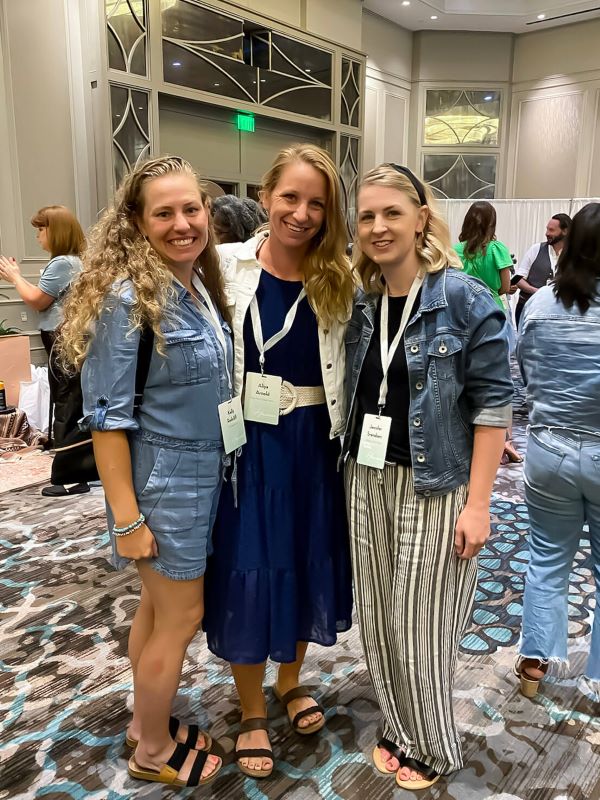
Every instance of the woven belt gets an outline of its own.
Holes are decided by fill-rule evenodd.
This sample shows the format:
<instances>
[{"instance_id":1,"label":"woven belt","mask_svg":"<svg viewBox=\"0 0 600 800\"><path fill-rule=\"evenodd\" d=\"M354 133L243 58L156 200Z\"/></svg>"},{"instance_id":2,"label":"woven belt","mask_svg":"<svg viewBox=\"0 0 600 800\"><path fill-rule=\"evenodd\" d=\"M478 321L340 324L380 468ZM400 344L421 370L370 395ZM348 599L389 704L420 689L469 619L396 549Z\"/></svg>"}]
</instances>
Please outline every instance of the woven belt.
<instances>
[{"instance_id":1,"label":"woven belt","mask_svg":"<svg viewBox=\"0 0 600 800\"><path fill-rule=\"evenodd\" d=\"M284 380L281 387L279 407L281 416L291 413L295 408L300 407L324 404L326 400L325 392L323 386L307 387L295 386Z\"/></svg>"}]
</instances>

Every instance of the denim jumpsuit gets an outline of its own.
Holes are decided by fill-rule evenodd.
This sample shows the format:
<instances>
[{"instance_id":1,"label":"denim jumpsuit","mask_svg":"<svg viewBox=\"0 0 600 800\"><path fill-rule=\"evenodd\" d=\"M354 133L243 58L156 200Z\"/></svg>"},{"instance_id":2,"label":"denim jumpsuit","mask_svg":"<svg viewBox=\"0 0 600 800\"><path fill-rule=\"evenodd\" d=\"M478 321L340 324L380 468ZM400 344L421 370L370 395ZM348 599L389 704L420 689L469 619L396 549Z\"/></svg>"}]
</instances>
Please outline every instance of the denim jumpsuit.
<instances>
[{"instance_id":1,"label":"denim jumpsuit","mask_svg":"<svg viewBox=\"0 0 600 800\"><path fill-rule=\"evenodd\" d=\"M82 372L84 407L83 424L93 431L127 431L131 452L133 485L140 510L158 544L158 557L151 561L155 570L173 580L192 580L204 574L222 478L224 455L217 406L229 397L223 350L211 322L199 309L191 294L176 280L161 327L165 341L165 356L158 354L155 342L140 408L134 412L135 379L140 333L131 325L134 288L129 280L113 286L99 319ZM232 369L231 331L222 320L227 346L228 369ZM118 556L113 535L113 563L119 569L129 562ZM109 529L115 524L107 505ZM200 282L194 275L194 285Z\"/></svg>"},{"instance_id":2,"label":"denim jumpsuit","mask_svg":"<svg viewBox=\"0 0 600 800\"><path fill-rule=\"evenodd\" d=\"M524 597L521 655L546 661L567 662L569 577L586 521L589 528L596 601L590 652L582 687L600 701L600 304L597 299L583 315L576 306L566 309L549 286L541 289L527 302L522 314L517 355L526 386L530 418L530 430L525 463L525 493L531 525L529 544L530 554ZM600 281L597 294L600 299Z\"/></svg>"}]
</instances>

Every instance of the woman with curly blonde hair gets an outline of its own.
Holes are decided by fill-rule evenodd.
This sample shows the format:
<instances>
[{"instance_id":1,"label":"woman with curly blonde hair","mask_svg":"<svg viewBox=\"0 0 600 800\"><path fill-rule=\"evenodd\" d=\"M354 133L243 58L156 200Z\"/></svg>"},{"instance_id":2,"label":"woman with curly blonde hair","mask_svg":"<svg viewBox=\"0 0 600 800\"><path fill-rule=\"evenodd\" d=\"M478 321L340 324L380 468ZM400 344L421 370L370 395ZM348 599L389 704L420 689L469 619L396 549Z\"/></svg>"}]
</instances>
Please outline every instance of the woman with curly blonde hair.
<instances>
[{"instance_id":1,"label":"woman with curly blonde hair","mask_svg":"<svg viewBox=\"0 0 600 800\"><path fill-rule=\"evenodd\" d=\"M382 736L373 752L374 763L380 772L396 776L397 785L410 790L424 789L463 765L461 747L452 711L452 687L459 642L470 617L477 576L477 555L490 533L489 500L511 413L512 383L509 370L506 319L484 285L458 270L460 263L450 244L448 227L438 211L430 188L405 167L386 163L366 173L359 188L355 265L363 286L346 333L346 393L352 400L344 439L346 486L356 601L365 656L383 716Z\"/></svg>"},{"instance_id":2,"label":"woman with curly blonde hair","mask_svg":"<svg viewBox=\"0 0 600 800\"><path fill-rule=\"evenodd\" d=\"M134 712L125 737L135 752L127 766L131 777L189 787L213 780L220 768L220 759L208 754L212 739L195 725L182 725L171 713L186 650L203 617L203 577L221 481L224 451L218 409L231 398L232 349L222 281L210 218L208 198L190 164L178 157L164 157L143 163L127 176L112 206L92 232L82 272L66 305L62 342L63 360L82 369L85 420L92 434L97 465L107 498L107 514L117 569L134 560L141 579L141 599L130 630L129 649L134 685Z\"/></svg>"},{"instance_id":3,"label":"woman with curly blonde hair","mask_svg":"<svg viewBox=\"0 0 600 800\"><path fill-rule=\"evenodd\" d=\"M309 641L329 647L351 624L351 585L348 540L342 481L335 468L341 450L337 440L345 425L343 337L355 289L346 255L347 231L341 210L339 177L328 153L313 145L301 144L282 149L264 178L261 199L270 216L265 228L243 245L222 245L220 251L226 276L226 292L232 304L235 356L234 390L244 390L248 442L237 461L231 481L224 486L215 527L215 548L207 570L205 629L210 650L230 662L241 702L242 720L235 758L242 772L256 778L266 777L273 770L263 685L266 659L270 658L280 664L274 691L297 734L311 734L324 726L323 710L298 681Z\"/></svg>"}]
</instances>

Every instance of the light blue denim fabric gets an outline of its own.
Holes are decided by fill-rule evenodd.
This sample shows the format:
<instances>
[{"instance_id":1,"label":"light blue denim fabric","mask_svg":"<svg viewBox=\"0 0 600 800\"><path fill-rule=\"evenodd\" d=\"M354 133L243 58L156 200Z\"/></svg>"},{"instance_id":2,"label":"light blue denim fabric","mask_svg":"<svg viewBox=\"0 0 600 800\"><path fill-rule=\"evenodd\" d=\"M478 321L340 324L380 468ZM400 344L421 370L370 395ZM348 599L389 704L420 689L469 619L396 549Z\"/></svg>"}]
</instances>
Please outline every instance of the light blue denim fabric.
<instances>
[{"instance_id":1,"label":"light blue denim fabric","mask_svg":"<svg viewBox=\"0 0 600 800\"><path fill-rule=\"evenodd\" d=\"M526 499L531 525L529 542L530 558L525 585L522 634L520 655L533 658L567 660L568 608L569 579L574 557L578 549L584 523L588 522L596 589L596 611L586 675L590 680L598 682L596 690L600 692L600 573L600 436L587 436L557 429L531 428L525 464Z\"/></svg>"},{"instance_id":2,"label":"light blue denim fabric","mask_svg":"<svg viewBox=\"0 0 600 800\"><path fill-rule=\"evenodd\" d=\"M135 378L140 331L132 329L131 318L134 297L131 282L123 282L109 297L95 328L93 340L82 370L82 384L84 399L84 425L91 430L141 430L178 439L211 442L221 448L221 435L217 406L229 397L223 353L212 325L198 309L190 294L178 283L174 284L177 294L167 310L168 317L161 325L165 338L166 357L162 357L154 346L141 407L135 417L133 413ZM228 360L231 371L232 351L229 326L223 323L228 343Z\"/></svg>"},{"instance_id":3,"label":"light blue denim fabric","mask_svg":"<svg viewBox=\"0 0 600 800\"><path fill-rule=\"evenodd\" d=\"M542 287L527 303L521 317L517 349L517 356L526 386L531 426L539 425L581 429L585 431L600 431L600 303L594 303L585 314L581 314L577 306L567 309L554 295L552 286Z\"/></svg>"},{"instance_id":4,"label":"light blue denim fabric","mask_svg":"<svg viewBox=\"0 0 600 800\"><path fill-rule=\"evenodd\" d=\"M135 413L133 409L139 332L133 329L131 318L134 295L131 283L124 282L113 288L95 328L94 336L81 373L85 415L81 425L93 431L123 430L128 433L131 451L133 483L139 507L156 539L160 555L151 561L154 569L173 580L194 579L204 574L207 554L211 551L210 538L222 479L224 456L217 406L229 397L224 355L213 328L184 287L177 283L162 328L165 338L166 356L159 355L155 342L141 406ZM233 356L229 327L223 322L228 351L227 361L231 373ZM121 568L129 562L118 556L113 538L114 565ZM107 515L111 532L115 521L107 507Z\"/></svg>"},{"instance_id":5,"label":"light blue denim fabric","mask_svg":"<svg viewBox=\"0 0 600 800\"><path fill-rule=\"evenodd\" d=\"M475 425L507 427L511 422L513 385L509 367L508 323L505 314L494 301L486 285L458 270L450 268L426 275L421 292L420 304L407 325L404 341L409 377L410 401L409 424L414 486L416 493L426 496L444 494L466 483L469 479ZM346 391L349 404L348 423L344 439L344 456L348 453L356 420L355 397L363 362L370 343L379 296L359 293L346 334Z\"/></svg>"},{"instance_id":6,"label":"light blue denim fabric","mask_svg":"<svg viewBox=\"0 0 600 800\"><path fill-rule=\"evenodd\" d=\"M79 257L75 255L65 255L56 257L50 260L44 269L38 283L39 289L55 299L48 308L38 313L39 329L46 331L55 331L63 321L62 304L64 298L71 283L81 269L82 265Z\"/></svg>"},{"instance_id":7,"label":"light blue denim fabric","mask_svg":"<svg viewBox=\"0 0 600 800\"><path fill-rule=\"evenodd\" d=\"M589 527L596 591L596 609L600 608L600 304L596 301L584 315L575 307L566 309L549 286L541 289L528 301L523 312L517 346L517 356L526 386L531 428L525 463L526 496L532 528L530 543L531 559L526 578L521 655L545 659L567 660L567 620L569 575L585 521ZM594 689L600 701L600 613L596 612L586 676L594 683Z\"/></svg>"}]
</instances>

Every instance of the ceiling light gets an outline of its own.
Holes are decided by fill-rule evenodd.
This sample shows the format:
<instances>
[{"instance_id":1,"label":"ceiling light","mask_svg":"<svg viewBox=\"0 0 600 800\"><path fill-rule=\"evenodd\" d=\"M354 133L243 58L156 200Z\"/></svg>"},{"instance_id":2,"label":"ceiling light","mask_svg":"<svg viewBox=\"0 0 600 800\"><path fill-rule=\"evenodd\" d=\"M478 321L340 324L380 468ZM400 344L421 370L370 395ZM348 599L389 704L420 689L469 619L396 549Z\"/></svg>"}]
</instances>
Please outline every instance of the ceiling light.
<instances>
[{"instance_id":1,"label":"ceiling light","mask_svg":"<svg viewBox=\"0 0 600 800\"><path fill-rule=\"evenodd\" d=\"M492 95L488 95L484 96L484 101L491 101L493 99Z\"/></svg>"},{"instance_id":2,"label":"ceiling light","mask_svg":"<svg viewBox=\"0 0 600 800\"><path fill-rule=\"evenodd\" d=\"M431 15L430 18L432 20L437 20L438 18L438 16L436 15Z\"/></svg>"},{"instance_id":3,"label":"ceiling light","mask_svg":"<svg viewBox=\"0 0 600 800\"><path fill-rule=\"evenodd\" d=\"M174 61L173 63L172 61L172 66L175 67L180 67L182 66L182 62L178 61Z\"/></svg>"},{"instance_id":4,"label":"ceiling light","mask_svg":"<svg viewBox=\"0 0 600 800\"><path fill-rule=\"evenodd\" d=\"M537 19L541 20L544 19L545 19L546 15L543 13L537 15Z\"/></svg>"},{"instance_id":5,"label":"ceiling light","mask_svg":"<svg viewBox=\"0 0 600 800\"><path fill-rule=\"evenodd\" d=\"M402 5L403 6L405 7L410 6L410 0L403 0Z\"/></svg>"}]
</instances>

